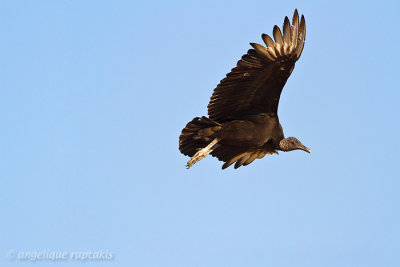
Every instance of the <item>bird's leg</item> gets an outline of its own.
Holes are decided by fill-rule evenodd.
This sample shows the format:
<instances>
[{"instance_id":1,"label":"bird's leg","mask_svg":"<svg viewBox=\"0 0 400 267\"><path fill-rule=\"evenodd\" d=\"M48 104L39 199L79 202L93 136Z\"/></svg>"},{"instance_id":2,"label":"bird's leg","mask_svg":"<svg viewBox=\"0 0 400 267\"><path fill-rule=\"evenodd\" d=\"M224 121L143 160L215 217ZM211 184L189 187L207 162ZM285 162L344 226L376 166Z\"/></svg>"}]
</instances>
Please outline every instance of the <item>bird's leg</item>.
<instances>
[{"instance_id":1,"label":"bird's leg","mask_svg":"<svg viewBox=\"0 0 400 267\"><path fill-rule=\"evenodd\" d=\"M216 148L220 145L217 144L220 138L216 138L205 147L197 151L193 157L188 162L186 166L188 169L193 165L205 157L210 153Z\"/></svg>"}]
</instances>

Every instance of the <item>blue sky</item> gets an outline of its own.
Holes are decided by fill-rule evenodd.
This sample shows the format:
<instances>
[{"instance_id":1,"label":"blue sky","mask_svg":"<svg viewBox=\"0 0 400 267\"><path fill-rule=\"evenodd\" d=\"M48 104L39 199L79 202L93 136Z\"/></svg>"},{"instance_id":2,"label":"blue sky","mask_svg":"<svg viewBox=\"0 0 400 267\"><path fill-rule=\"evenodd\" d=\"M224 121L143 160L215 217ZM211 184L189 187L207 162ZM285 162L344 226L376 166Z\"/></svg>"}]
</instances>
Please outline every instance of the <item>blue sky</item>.
<instances>
[{"instance_id":1,"label":"blue sky","mask_svg":"<svg viewBox=\"0 0 400 267\"><path fill-rule=\"evenodd\" d=\"M0 1L0 111L1 115L0 160L0 205L2 216L0 224L0 266L33 266L34 262L10 257L10 253L50 251L71 253L75 251L108 251L114 256L112 261L82 261L70 259L59 261L40 260L36 265L89 266L328 266L399 266L400 237L399 188L399 66L398 1L169 1ZM291 16L296 7L307 19L307 41L302 55L282 94L278 113L286 136L295 136L312 150L312 154L297 151L266 157L242 168L221 170L222 163L211 157L204 159L189 170L184 169L188 158L178 152L178 136L185 124L195 116L206 115L206 108L213 89L249 47L249 42L262 42L261 33L271 34L273 25L282 25L284 16Z\"/></svg>"}]
</instances>

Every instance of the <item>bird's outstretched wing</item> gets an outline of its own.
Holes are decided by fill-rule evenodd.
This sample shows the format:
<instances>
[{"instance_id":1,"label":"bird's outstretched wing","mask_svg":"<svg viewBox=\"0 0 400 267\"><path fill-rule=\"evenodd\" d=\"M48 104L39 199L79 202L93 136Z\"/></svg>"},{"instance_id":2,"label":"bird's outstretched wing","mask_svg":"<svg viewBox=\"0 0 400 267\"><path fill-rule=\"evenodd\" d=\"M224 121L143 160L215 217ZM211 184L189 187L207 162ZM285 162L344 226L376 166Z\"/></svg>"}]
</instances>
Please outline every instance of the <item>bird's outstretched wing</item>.
<instances>
[{"instance_id":1,"label":"bird's outstretched wing","mask_svg":"<svg viewBox=\"0 0 400 267\"><path fill-rule=\"evenodd\" d=\"M283 28L283 35L278 26L274 25L273 32L274 42L270 36L262 33L262 38L267 47L252 42L251 45L254 49L250 49L238 62L236 67L231 70L215 89L208 105L208 112L210 119L219 122L223 122L242 117L245 115L253 115L261 113L277 113L278 105L281 92L285 84L302 52L304 46L306 29L304 16L302 15L299 24L299 16L297 10L295 10L291 25L287 16L285 18Z\"/></svg>"}]
</instances>

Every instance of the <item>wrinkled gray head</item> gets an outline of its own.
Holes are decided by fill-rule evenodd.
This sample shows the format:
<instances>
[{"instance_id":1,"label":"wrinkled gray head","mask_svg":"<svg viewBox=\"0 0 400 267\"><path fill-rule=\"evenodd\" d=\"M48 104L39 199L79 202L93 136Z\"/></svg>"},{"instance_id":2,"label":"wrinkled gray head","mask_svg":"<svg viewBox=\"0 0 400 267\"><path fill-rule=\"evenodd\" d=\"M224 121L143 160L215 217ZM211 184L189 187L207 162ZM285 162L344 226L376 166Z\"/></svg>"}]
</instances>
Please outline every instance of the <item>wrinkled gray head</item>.
<instances>
[{"instance_id":1,"label":"wrinkled gray head","mask_svg":"<svg viewBox=\"0 0 400 267\"><path fill-rule=\"evenodd\" d=\"M289 138L282 139L279 144L280 150L285 151L290 151L294 150L299 149L303 150L309 153L311 153L311 150L306 147L297 139L293 137L287 137Z\"/></svg>"}]
</instances>

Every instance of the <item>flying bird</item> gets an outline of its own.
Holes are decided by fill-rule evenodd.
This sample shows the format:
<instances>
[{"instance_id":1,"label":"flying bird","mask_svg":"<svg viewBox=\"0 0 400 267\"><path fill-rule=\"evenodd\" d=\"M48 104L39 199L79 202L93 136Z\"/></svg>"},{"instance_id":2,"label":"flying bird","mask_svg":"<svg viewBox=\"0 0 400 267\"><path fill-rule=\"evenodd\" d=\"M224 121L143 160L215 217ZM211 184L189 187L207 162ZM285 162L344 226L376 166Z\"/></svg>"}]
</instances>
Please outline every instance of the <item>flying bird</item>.
<instances>
[{"instance_id":1,"label":"flying bird","mask_svg":"<svg viewBox=\"0 0 400 267\"><path fill-rule=\"evenodd\" d=\"M255 43L249 43L253 47L237 63L236 67L232 69L214 90L208 105L208 117L197 117L190 121L182 131L179 140L179 149L181 153L191 157L186 166L188 168L209 154L224 162L222 170L235 163L234 168L248 165L256 159L260 159L269 154L278 154L277 150L288 151L299 149L309 153L312 152L297 139L293 137L285 138L277 113L281 92L303 50L306 32L305 20L303 14L299 23L299 15L296 8L291 22L285 17L282 30L275 25L273 29L274 40L266 34L262 34L262 38L266 46Z\"/></svg>"}]
</instances>

